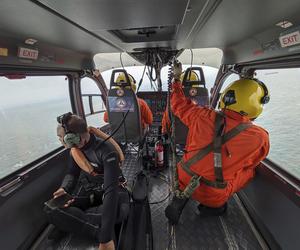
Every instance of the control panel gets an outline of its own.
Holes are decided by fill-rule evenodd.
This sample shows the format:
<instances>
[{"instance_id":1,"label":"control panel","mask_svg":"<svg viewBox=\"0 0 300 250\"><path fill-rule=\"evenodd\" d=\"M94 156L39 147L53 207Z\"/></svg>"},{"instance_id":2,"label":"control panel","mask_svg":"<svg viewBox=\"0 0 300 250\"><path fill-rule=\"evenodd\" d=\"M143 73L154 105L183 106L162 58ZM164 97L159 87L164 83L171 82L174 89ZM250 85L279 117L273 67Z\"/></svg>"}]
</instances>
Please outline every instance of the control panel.
<instances>
[{"instance_id":1,"label":"control panel","mask_svg":"<svg viewBox=\"0 0 300 250\"><path fill-rule=\"evenodd\" d=\"M165 111L167 103L167 92L165 91L163 92L139 92L138 91L137 96L145 101L147 101L146 102L151 110L153 115L153 120L161 122L163 114Z\"/></svg>"}]
</instances>

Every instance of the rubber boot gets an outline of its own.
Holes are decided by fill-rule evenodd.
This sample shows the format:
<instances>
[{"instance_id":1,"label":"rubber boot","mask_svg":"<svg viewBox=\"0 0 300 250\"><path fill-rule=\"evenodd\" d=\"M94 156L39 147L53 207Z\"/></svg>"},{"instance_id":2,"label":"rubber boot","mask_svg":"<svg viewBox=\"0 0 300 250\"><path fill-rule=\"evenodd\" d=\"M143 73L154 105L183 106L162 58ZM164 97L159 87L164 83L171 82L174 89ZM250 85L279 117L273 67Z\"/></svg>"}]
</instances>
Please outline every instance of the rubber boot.
<instances>
[{"instance_id":1,"label":"rubber boot","mask_svg":"<svg viewBox=\"0 0 300 250\"><path fill-rule=\"evenodd\" d=\"M226 202L223 206L215 208L214 207L210 207L200 204L198 206L198 210L199 210L201 215L216 216L220 216L226 213L227 209L227 204Z\"/></svg>"},{"instance_id":2,"label":"rubber boot","mask_svg":"<svg viewBox=\"0 0 300 250\"><path fill-rule=\"evenodd\" d=\"M187 198L181 199L180 199L175 196L174 196L171 203L168 205L165 211L165 214L167 218L168 218L170 223L174 225L178 224L181 214L188 200Z\"/></svg>"}]
</instances>

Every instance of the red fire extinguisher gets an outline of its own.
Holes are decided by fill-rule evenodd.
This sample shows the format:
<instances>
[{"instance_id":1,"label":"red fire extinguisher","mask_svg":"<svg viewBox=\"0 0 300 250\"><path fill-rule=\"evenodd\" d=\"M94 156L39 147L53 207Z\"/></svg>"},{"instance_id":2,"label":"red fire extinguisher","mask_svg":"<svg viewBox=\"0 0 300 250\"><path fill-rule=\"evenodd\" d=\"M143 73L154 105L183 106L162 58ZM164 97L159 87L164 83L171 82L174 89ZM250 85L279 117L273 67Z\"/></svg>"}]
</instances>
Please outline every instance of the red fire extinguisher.
<instances>
[{"instance_id":1,"label":"red fire extinguisher","mask_svg":"<svg viewBox=\"0 0 300 250\"><path fill-rule=\"evenodd\" d=\"M155 144L155 166L158 167L163 167L164 163L164 148L162 142L162 140L158 140Z\"/></svg>"}]
</instances>

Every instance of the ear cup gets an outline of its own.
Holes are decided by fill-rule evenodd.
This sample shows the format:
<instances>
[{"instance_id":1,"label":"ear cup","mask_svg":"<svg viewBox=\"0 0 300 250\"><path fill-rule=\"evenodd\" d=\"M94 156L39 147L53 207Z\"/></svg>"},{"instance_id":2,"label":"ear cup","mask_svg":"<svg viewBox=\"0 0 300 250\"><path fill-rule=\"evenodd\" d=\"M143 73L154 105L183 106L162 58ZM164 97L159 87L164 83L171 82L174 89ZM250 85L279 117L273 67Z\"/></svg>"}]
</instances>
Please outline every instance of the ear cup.
<instances>
[{"instance_id":1,"label":"ear cup","mask_svg":"<svg viewBox=\"0 0 300 250\"><path fill-rule=\"evenodd\" d=\"M263 104L267 104L270 100L269 92L268 89L265 84L261 81L257 79L253 79L263 88L264 92L264 95L261 99L261 103Z\"/></svg>"},{"instance_id":2,"label":"ear cup","mask_svg":"<svg viewBox=\"0 0 300 250\"><path fill-rule=\"evenodd\" d=\"M68 148L70 148L79 144L81 139L80 140L80 135L78 134L71 133L67 133L64 137L63 139L65 144L66 144Z\"/></svg>"}]
</instances>

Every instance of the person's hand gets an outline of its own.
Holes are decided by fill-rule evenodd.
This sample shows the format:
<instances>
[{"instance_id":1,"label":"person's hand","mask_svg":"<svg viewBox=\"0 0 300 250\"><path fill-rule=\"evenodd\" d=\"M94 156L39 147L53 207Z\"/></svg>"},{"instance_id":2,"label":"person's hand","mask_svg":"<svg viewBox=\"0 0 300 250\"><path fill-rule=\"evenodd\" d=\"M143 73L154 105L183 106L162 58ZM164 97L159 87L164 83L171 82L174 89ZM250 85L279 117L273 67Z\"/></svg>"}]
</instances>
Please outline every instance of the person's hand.
<instances>
[{"instance_id":1,"label":"person's hand","mask_svg":"<svg viewBox=\"0 0 300 250\"><path fill-rule=\"evenodd\" d=\"M53 193L53 195L54 199L55 199L65 194L66 194L66 192L63 188L59 188L58 190ZM69 200L68 200L64 206L65 208L70 206L75 200L76 199L71 199Z\"/></svg>"},{"instance_id":2,"label":"person's hand","mask_svg":"<svg viewBox=\"0 0 300 250\"><path fill-rule=\"evenodd\" d=\"M176 60L175 62L174 60L173 69L174 80L180 80L180 77L182 73L182 64L178 61Z\"/></svg>"},{"instance_id":3,"label":"person's hand","mask_svg":"<svg viewBox=\"0 0 300 250\"><path fill-rule=\"evenodd\" d=\"M115 250L115 246L113 240L110 241L106 243L100 243L99 246L99 250Z\"/></svg>"},{"instance_id":4,"label":"person's hand","mask_svg":"<svg viewBox=\"0 0 300 250\"><path fill-rule=\"evenodd\" d=\"M66 192L63 188L62 188L60 188L54 192L53 195L54 199L67 193Z\"/></svg>"}]
</instances>

